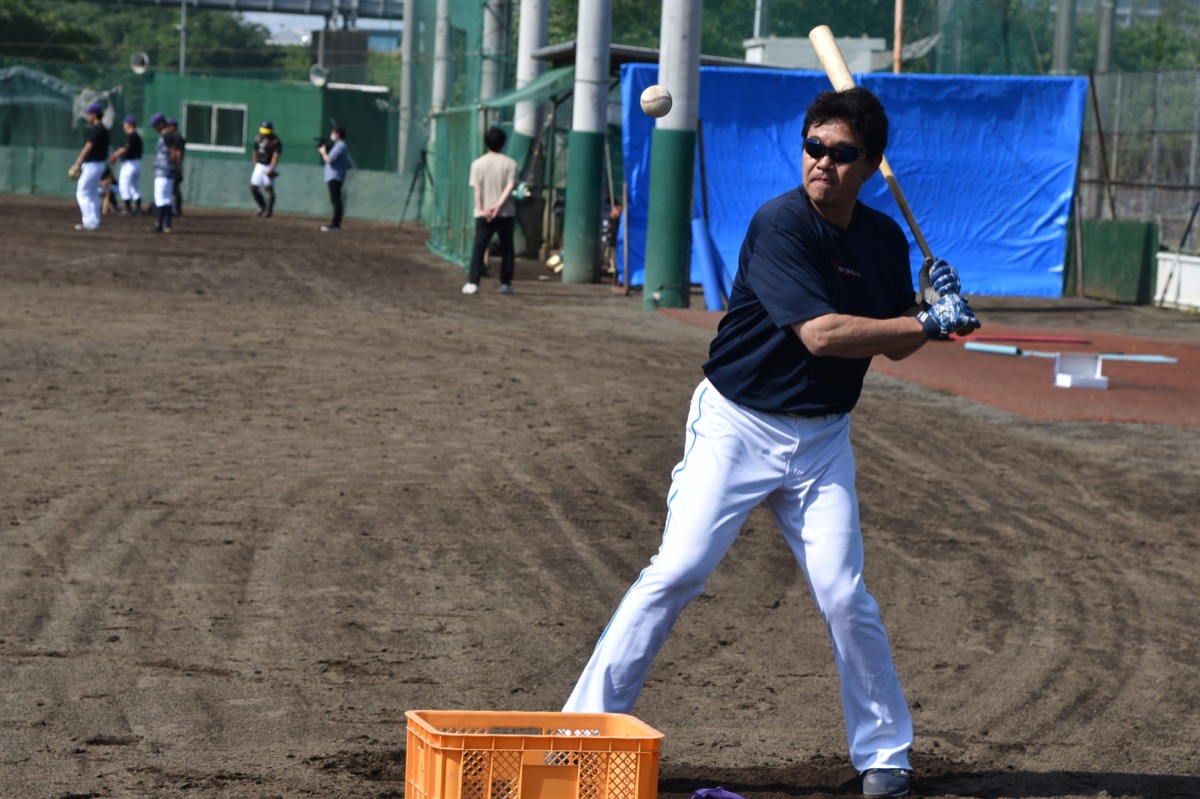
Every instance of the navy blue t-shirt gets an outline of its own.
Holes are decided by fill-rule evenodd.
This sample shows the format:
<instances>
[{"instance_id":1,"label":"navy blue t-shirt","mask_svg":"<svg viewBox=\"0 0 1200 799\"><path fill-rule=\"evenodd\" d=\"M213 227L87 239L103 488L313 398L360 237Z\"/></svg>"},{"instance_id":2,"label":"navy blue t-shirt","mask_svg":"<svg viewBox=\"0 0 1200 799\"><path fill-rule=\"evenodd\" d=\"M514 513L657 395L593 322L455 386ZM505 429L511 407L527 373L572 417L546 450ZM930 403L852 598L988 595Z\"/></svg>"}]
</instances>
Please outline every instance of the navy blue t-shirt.
<instances>
[{"instance_id":1,"label":"navy blue t-shirt","mask_svg":"<svg viewBox=\"0 0 1200 799\"><path fill-rule=\"evenodd\" d=\"M762 412L814 415L850 412L858 400L871 358L816 357L807 350L791 325L831 313L882 319L899 317L915 305L907 239L898 224L888 216L858 202L849 227L842 229L822 218L812 206L802 186L764 203L753 217L743 243L727 311L710 346L709 360L702 366L708 379L725 398Z\"/></svg>"}]
</instances>

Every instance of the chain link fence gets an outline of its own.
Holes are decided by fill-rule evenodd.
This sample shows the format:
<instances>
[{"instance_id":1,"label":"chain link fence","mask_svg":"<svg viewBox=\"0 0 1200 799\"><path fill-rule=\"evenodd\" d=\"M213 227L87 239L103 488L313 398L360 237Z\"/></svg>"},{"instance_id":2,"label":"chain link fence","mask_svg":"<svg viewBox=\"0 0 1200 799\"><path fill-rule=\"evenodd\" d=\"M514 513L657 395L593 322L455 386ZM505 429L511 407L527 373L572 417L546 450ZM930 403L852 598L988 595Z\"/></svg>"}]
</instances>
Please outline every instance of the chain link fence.
<instances>
[{"instance_id":1,"label":"chain link fence","mask_svg":"<svg viewBox=\"0 0 1200 799\"><path fill-rule=\"evenodd\" d=\"M1200 69L1138 73L1118 73L1092 76L1088 112L1085 118L1080 160L1080 209L1084 218L1150 222L1158 224L1163 247L1177 249L1200 195ZM1190 235L1186 251L1200 252Z\"/></svg>"}]
</instances>

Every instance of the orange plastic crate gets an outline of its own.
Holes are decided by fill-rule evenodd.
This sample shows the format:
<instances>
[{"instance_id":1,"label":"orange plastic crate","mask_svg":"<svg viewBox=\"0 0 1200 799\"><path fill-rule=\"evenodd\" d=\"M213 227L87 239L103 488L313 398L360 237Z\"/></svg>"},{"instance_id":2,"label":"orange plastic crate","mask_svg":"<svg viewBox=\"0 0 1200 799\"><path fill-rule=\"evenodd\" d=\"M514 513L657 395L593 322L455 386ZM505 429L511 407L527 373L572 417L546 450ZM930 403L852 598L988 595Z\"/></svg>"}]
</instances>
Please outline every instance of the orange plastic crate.
<instances>
[{"instance_id":1,"label":"orange plastic crate","mask_svg":"<svg viewBox=\"0 0 1200 799\"><path fill-rule=\"evenodd\" d=\"M420 710L407 712L406 799L656 799L662 734L628 714L604 714Z\"/></svg>"}]
</instances>

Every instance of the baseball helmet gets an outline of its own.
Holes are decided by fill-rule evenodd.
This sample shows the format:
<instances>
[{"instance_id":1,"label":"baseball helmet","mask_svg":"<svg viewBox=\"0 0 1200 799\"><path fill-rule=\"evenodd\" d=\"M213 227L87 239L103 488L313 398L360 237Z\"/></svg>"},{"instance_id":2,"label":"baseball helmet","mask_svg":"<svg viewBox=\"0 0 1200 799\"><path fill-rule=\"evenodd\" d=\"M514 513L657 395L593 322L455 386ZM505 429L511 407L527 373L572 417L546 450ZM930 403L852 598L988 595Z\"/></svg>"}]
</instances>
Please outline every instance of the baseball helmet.
<instances>
[{"instance_id":1,"label":"baseball helmet","mask_svg":"<svg viewBox=\"0 0 1200 799\"><path fill-rule=\"evenodd\" d=\"M165 125L169 127L178 127L178 120L173 118L169 118L165 120Z\"/></svg>"},{"instance_id":2,"label":"baseball helmet","mask_svg":"<svg viewBox=\"0 0 1200 799\"><path fill-rule=\"evenodd\" d=\"M99 103L94 103L88 106L85 113L88 115L102 116L104 112L104 106Z\"/></svg>"},{"instance_id":3,"label":"baseball helmet","mask_svg":"<svg viewBox=\"0 0 1200 799\"><path fill-rule=\"evenodd\" d=\"M136 117L133 115L128 115L123 120L125 124L136 125Z\"/></svg>"},{"instance_id":4,"label":"baseball helmet","mask_svg":"<svg viewBox=\"0 0 1200 799\"><path fill-rule=\"evenodd\" d=\"M273 123L269 120L264 120L260 125L259 132L265 135L271 133L273 130Z\"/></svg>"},{"instance_id":5,"label":"baseball helmet","mask_svg":"<svg viewBox=\"0 0 1200 799\"><path fill-rule=\"evenodd\" d=\"M152 127L161 124L165 124L165 118L163 114L156 111L150 118L149 122Z\"/></svg>"}]
</instances>

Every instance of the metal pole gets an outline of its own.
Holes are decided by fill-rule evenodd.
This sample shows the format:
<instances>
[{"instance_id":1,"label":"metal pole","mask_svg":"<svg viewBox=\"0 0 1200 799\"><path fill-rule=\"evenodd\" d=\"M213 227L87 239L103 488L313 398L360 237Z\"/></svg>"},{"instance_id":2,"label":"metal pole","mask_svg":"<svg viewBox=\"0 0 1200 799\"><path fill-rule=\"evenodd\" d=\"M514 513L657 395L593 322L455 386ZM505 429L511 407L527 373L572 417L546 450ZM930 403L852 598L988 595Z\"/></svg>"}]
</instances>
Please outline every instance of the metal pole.
<instances>
[{"instance_id":1,"label":"metal pole","mask_svg":"<svg viewBox=\"0 0 1200 799\"><path fill-rule=\"evenodd\" d=\"M549 0L521 0L520 7L516 88L521 88L539 77L545 71L545 61L533 57L533 53L548 43L548 24ZM541 103L530 100L517 103L514 113L514 138L523 137L531 141L537 137Z\"/></svg>"},{"instance_id":2,"label":"metal pole","mask_svg":"<svg viewBox=\"0 0 1200 799\"><path fill-rule=\"evenodd\" d=\"M950 71L950 58L951 38L948 34L953 15L953 0L938 0L937 7L937 30L940 36L935 48L935 73L944 74Z\"/></svg>"},{"instance_id":3,"label":"metal pole","mask_svg":"<svg viewBox=\"0 0 1200 799\"><path fill-rule=\"evenodd\" d=\"M1112 50L1115 16L1115 4L1113 0L1099 0L1099 11L1096 72L1100 74L1106 74L1111 70Z\"/></svg>"},{"instance_id":4,"label":"metal pole","mask_svg":"<svg viewBox=\"0 0 1200 799\"><path fill-rule=\"evenodd\" d=\"M399 138L397 168L400 173L407 172L408 161L410 130L412 124L413 104L412 100L414 80L413 70L414 62L414 36L417 25L415 9L417 4L416 0L404 0L403 9L403 25L401 37L402 69L400 96Z\"/></svg>"},{"instance_id":5,"label":"metal pole","mask_svg":"<svg viewBox=\"0 0 1200 799\"><path fill-rule=\"evenodd\" d=\"M1073 46L1076 5L1075 0L1055 0L1057 4L1052 62L1050 73L1054 75L1070 75L1073 58Z\"/></svg>"},{"instance_id":6,"label":"metal pole","mask_svg":"<svg viewBox=\"0 0 1200 799\"><path fill-rule=\"evenodd\" d=\"M498 93L500 82L500 58L503 50L504 34L507 28L507 0L486 0L483 9L481 73L480 84L480 100L485 101L495 97ZM490 119L491 113L486 111L485 118Z\"/></svg>"},{"instance_id":7,"label":"metal pole","mask_svg":"<svg viewBox=\"0 0 1200 799\"><path fill-rule=\"evenodd\" d=\"M578 11L576 45L576 65L572 127L568 142L568 174L564 212L563 263L562 277L565 283L589 283L594 281L599 252L600 216L603 175L603 142L606 135L611 53L611 0L581 0Z\"/></svg>"},{"instance_id":8,"label":"metal pole","mask_svg":"<svg viewBox=\"0 0 1200 799\"><path fill-rule=\"evenodd\" d=\"M180 8L181 12L179 29L180 33L179 74L181 76L185 76L186 54L186 21L187 17L186 6L186 0L181 0Z\"/></svg>"},{"instance_id":9,"label":"metal pole","mask_svg":"<svg viewBox=\"0 0 1200 799\"><path fill-rule=\"evenodd\" d=\"M1116 76L1113 122L1113 145L1109 173L1115 179L1119 179L1120 175L1118 171L1118 152L1120 144L1120 130L1122 103L1123 81L1123 73L1117 72Z\"/></svg>"},{"instance_id":10,"label":"metal pole","mask_svg":"<svg viewBox=\"0 0 1200 799\"><path fill-rule=\"evenodd\" d=\"M1158 213L1158 180L1160 168L1161 148L1161 140L1159 128L1159 107L1162 94L1162 72L1156 69L1155 77L1151 119L1152 135L1151 170L1151 189L1150 218L1155 219Z\"/></svg>"},{"instance_id":11,"label":"metal pole","mask_svg":"<svg viewBox=\"0 0 1200 799\"><path fill-rule=\"evenodd\" d=\"M437 0L435 8L435 28L434 59L432 83L431 113L444 111L448 99L450 55L449 51L450 17L449 0Z\"/></svg>"},{"instance_id":12,"label":"metal pole","mask_svg":"<svg viewBox=\"0 0 1200 799\"><path fill-rule=\"evenodd\" d=\"M1095 122L1098 145L1094 152L1094 161L1098 161L1102 168L1103 186L1109 202L1110 218L1116 219L1115 199L1108 170L1104 139L1104 132L1095 85L1095 75L1089 72L1089 85Z\"/></svg>"},{"instance_id":13,"label":"metal pole","mask_svg":"<svg viewBox=\"0 0 1200 799\"><path fill-rule=\"evenodd\" d=\"M768 0L756 0L755 5L753 35L754 40L762 37L764 29L768 27L768 15L769 11L768 4Z\"/></svg>"},{"instance_id":14,"label":"metal pole","mask_svg":"<svg viewBox=\"0 0 1200 799\"><path fill-rule=\"evenodd\" d=\"M703 0L663 0L658 81L672 93L673 103L670 113L656 121L651 141L650 184L647 225L656 234L648 239L645 254L645 275L643 307L649 311L657 307L688 307L690 298L691 227L694 204L694 177L699 111L699 63Z\"/></svg>"}]
</instances>

